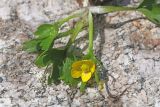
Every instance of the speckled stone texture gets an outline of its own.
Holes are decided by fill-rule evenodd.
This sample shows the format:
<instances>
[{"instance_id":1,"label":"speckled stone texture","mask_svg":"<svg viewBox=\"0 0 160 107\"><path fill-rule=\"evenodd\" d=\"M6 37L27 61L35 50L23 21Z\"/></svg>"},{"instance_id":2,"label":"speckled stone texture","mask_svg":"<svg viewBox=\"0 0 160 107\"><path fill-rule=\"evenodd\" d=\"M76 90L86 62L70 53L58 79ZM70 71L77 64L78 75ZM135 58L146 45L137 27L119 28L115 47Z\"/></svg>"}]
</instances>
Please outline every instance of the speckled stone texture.
<instances>
[{"instance_id":1,"label":"speckled stone texture","mask_svg":"<svg viewBox=\"0 0 160 107\"><path fill-rule=\"evenodd\" d=\"M160 28L142 17L145 17L137 12L117 12L95 17L95 35L94 46L96 55L100 58L104 65L109 78L108 87L113 97L109 96L105 89L100 92L97 88L87 88L86 93L81 94L78 89L71 89L62 82L59 86L54 85L50 86L46 85L44 76L45 70L44 68L37 68L34 64L35 54L30 54L22 50L22 43L27 40L33 37L33 32L36 26L45 22L51 22L66 16L68 12L79 8L78 4L73 0L6 0L2 0L0 4L0 80L0 107L159 107L160 105L160 66ZM141 0L123 0L120 4L132 6L136 6ZM84 47L87 43L81 43L80 47ZM61 41L65 41L65 39Z\"/></svg>"}]
</instances>

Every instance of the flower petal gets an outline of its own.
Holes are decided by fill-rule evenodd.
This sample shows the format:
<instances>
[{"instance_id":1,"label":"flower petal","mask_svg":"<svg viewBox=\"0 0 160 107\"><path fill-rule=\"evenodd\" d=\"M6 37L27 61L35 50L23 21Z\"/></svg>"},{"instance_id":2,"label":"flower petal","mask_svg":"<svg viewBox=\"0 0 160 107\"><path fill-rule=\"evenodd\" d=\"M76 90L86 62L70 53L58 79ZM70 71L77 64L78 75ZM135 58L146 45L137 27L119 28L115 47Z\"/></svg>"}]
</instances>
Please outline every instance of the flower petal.
<instances>
[{"instance_id":1,"label":"flower petal","mask_svg":"<svg viewBox=\"0 0 160 107\"><path fill-rule=\"evenodd\" d=\"M81 71L73 70L71 72L71 76L74 78L79 78L80 77L82 72Z\"/></svg>"},{"instance_id":2,"label":"flower petal","mask_svg":"<svg viewBox=\"0 0 160 107\"><path fill-rule=\"evenodd\" d=\"M87 82L91 77L92 73L90 72L87 73L83 72L82 71L81 77L83 82Z\"/></svg>"},{"instance_id":3,"label":"flower petal","mask_svg":"<svg viewBox=\"0 0 160 107\"><path fill-rule=\"evenodd\" d=\"M90 66L91 66L95 63L91 60L82 60L82 62Z\"/></svg>"},{"instance_id":4,"label":"flower petal","mask_svg":"<svg viewBox=\"0 0 160 107\"><path fill-rule=\"evenodd\" d=\"M83 61L77 61L73 63L72 66L73 69L80 69L80 68L83 63Z\"/></svg>"},{"instance_id":5,"label":"flower petal","mask_svg":"<svg viewBox=\"0 0 160 107\"><path fill-rule=\"evenodd\" d=\"M94 73L95 69L95 63L91 60L84 60L83 63L87 64L89 67L91 72Z\"/></svg>"},{"instance_id":6,"label":"flower petal","mask_svg":"<svg viewBox=\"0 0 160 107\"><path fill-rule=\"evenodd\" d=\"M93 74L95 70L95 64L93 64L93 65L90 69L90 70Z\"/></svg>"}]
</instances>

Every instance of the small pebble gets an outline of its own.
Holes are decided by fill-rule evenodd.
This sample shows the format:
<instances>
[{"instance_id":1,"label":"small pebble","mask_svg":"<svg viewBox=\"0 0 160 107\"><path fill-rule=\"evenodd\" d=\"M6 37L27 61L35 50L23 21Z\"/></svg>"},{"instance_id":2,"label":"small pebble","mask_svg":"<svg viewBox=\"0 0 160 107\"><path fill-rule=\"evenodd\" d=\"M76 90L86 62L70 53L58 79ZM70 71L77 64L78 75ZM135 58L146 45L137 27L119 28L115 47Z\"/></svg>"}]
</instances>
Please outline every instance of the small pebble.
<instances>
[{"instance_id":1,"label":"small pebble","mask_svg":"<svg viewBox=\"0 0 160 107\"><path fill-rule=\"evenodd\" d=\"M3 78L1 76L0 78L0 83L4 82L3 81Z\"/></svg>"}]
</instances>

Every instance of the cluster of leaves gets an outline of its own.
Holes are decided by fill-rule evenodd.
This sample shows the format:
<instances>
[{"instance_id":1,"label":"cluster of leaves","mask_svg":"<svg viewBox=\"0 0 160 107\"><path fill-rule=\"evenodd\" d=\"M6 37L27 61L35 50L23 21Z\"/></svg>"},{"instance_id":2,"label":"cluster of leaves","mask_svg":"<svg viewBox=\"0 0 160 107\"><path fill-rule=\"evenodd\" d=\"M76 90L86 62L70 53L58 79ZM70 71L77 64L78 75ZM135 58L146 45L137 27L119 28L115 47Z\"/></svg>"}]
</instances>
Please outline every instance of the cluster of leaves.
<instances>
[{"instance_id":1,"label":"cluster of leaves","mask_svg":"<svg viewBox=\"0 0 160 107\"><path fill-rule=\"evenodd\" d=\"M56 22L52 24L44 24L40 25L34 33L35 37L35 38L26 42L25 42L23 47L26 51L30 52L34 53L33 52L38 54L37 58L35 60L35 64L39 67L47 67L52 66L52 70L49 75L48 78L48 84L55 83L59 83L60 78L61 79L70 84L71 85L75 84L75 83L74 79L70 77L70 70L69 66L73 63L73 57L81 57L79 56L73 56L73 54L75 51L73 48L72 42L73 43L76 37L79 33L81 31L85 28L86 24L86 20L82 14L81 16L81 12L77 14L74 14L66 18L59 20ZM79 17L79 19L75 25L74 27L69 30L64 32L60 32L60 30L59 30L63 24L73 18L77 18L75 17ZM70 36L70 39L65 47L55 48L53 48L54 42L58 39L66 36Z\"/></svg>"},{"instance_id":2,"label":"cluster of leaves","mask_svg":"<svg viewBox=\"0 0 160 107\"><path fill-rule=\"evenodd\" d=\"M127 7L113 6L99 6L84 8L77 11L66 18L58 20L52 24L43 24L38 27L34 34L35 38L24 43L24 49L29 52L34 52L38 54L37 59L36 57L35 64L39 67L47 67L51 66L52 67L52 71L50 73L48 77L48 84L57 83L61 80L62 80L67 84L71 86L77 86L77 85L80 81L80 79L76 79L72 78L71 73L71 66L74 62L83 57L82 55L78 56L77 56L73 53L75 52L74 43L77 36L80 32L88 27L89 31L90 38L89 49L90 50L88 55L90 56L94 56L93 53L93 36L92 38L93 32L93 20L91 16L91 14L99 14L112 12L119 11L128 11L126 10L138 11L142 12L149 20L158 25L160 25L160 4L156 1L158 0L145 0L136 8ZM70 38L66 46L64 47L57 48L53 48L55 40L66 36L70 36ZM60 29L64 23L65 23L74 18L78 18L78 20L75 24L74 27L64 32L61 32ZM81 84L81 88L84 89L85 84ZM95 76L96 81L98 81L98 79L96 79L98 75ZM88 20L88 16L90 17Z\"/></svg>"}]
</instances>

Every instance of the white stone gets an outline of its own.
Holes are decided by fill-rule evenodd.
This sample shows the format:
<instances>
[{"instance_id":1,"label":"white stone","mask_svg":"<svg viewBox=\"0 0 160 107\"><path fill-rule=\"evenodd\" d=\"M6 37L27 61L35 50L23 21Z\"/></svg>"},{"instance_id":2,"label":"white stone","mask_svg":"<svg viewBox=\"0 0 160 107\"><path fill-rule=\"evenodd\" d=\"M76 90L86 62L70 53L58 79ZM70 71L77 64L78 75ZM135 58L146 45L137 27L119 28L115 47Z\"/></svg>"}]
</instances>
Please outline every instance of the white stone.
<instances>
[{"instance_id":1,"label":"white stone","mask_svg":"<svg viewBox=\"0 0 160 107\"><path fill-rule=\"evenodd\" d=\"M4 20L10 19L11 17L10 18L11 10L9 7L3 7L1 8L0 9L0 18L2 18Z\"/></svg>"},{"instance_id":2,"label":"white stone","mask_svg":"<svg viewBox=\"0 0 160 107\"><path fill-rule=\"evenodd\" d=\"M0 98L0 107L11 107L12 106L11 99L9 98Z\"/></svg>"}]
</instances>

